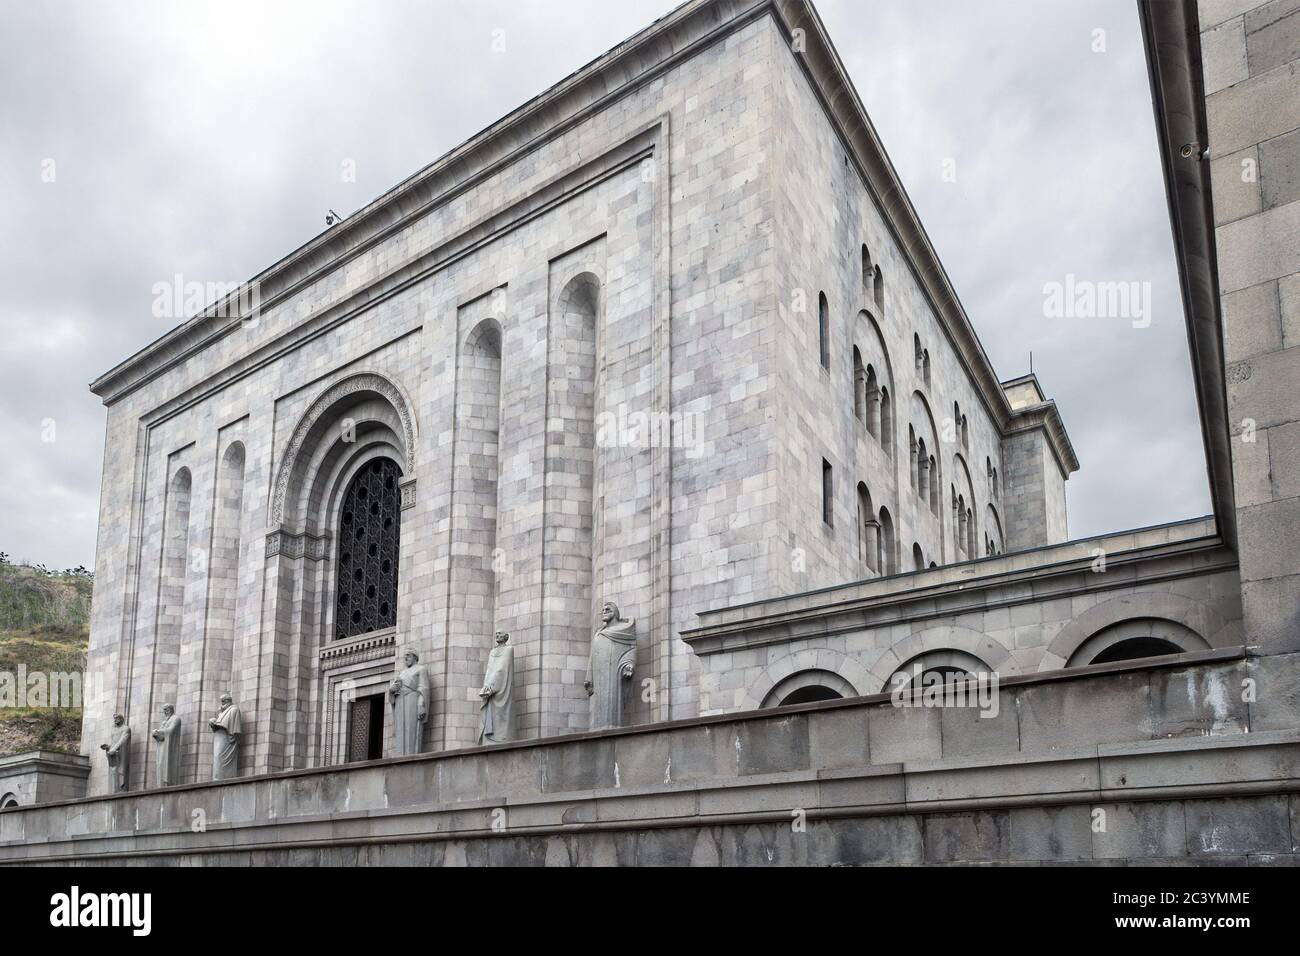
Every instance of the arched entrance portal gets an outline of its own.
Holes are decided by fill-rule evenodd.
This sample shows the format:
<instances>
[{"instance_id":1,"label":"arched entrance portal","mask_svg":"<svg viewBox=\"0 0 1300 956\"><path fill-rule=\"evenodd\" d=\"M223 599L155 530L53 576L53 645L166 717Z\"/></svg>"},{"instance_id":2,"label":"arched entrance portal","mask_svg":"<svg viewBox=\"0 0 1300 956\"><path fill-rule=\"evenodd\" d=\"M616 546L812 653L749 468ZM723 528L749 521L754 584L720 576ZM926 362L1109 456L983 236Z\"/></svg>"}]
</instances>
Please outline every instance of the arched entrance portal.
<instances>
[{"instance_id":1,"label":"arched entrance portal","mask_svg":"<svg viewBox=\"0 0 1300 956\"><path fill-rule=\"evenodd\" d=\"M269 650L259 661L257 720L273 735L283 734L283 752L277 753L260 733L253 763L262 772L380 757L387 749L390 729L384 727L383 694L396 672L395 655L416 641L402 635L405 581L401 531L402 510L414 504L415 421L403 392L388 378L368 371L345 378L322 393L303 414L286 448L275 485L267 553L267 597L262 620L275 622ZM431 647L413 648L427 661Z\"/></svg>"}]
</instances>

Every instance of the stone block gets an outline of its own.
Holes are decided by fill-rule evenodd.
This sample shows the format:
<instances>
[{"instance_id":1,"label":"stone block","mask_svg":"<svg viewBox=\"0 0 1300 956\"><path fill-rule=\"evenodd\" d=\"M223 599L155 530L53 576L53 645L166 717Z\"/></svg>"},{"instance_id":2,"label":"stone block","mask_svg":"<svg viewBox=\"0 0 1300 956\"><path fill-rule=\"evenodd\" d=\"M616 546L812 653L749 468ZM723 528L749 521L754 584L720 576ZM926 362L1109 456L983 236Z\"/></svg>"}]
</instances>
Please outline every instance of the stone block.
<instances>
[{"instance_id":1,"label":"stone block","mask_svg":"<svg viewBox=\"0 0 1300 956\"><path fill-rule=\"evenodd\" d=\"M938 708L896 707L889 705L881 705L872 708L868 716L868 725L870 756L874 765L939 759L942 755L941 726L942 718Z\"/></svg>"},{"instance_id":2,"label":"stone block","mask_svg":"<svg viewBox=\"0 0 1300 956\"><path fill-rule=\"evenodd\" d=\"M1300 87L1296 76L1297 64L1292 63L1256 76L1210 95L1207 99L1207 112L1210 141L1217 153L1222 155L1236 152L1300 127ZM1228 287L1238 288L1251 283Z\"/></svg>"},{"instance_id":3,"label":"stone block","mask_svg":"<svg viewBox=\"0 0 1300 956\"><path fill-rule=\"evenodd\" d=\"M617 769L617 779L620 786L662 785L672 783L672 741L670 736L656 733L628 735L615 738L615 758Z\"/></svg>"},{"instance_id":4,"label":"stone block","mask_svg":"<svg viewBox=\"0 0 1300 956\"><path fill-rule=\"evenodd\" d=\"M1018 693L1019 702L1021 749L1026 754L1107 743L1150 739L1153 733L1149 709L1149 688L1146 674L1139 672L1029 686Z\"/></svg>"},{"instance_id":5,"label":"stone block","mask_svg":"<svg viewBox=\"0 0 1300 956\"><path fill-rule=\"evenodd\" d=\"M1205 93L1211 94L1245 79L1248 75L1244 21L1238 17L1207 29L1201 35L1201 51Z\"/></svg>"},{"instance_id":6,"label":"stone block","mask_svg":"<svg viewBox=\"0 0 1300 956\"><path fill-rule=\"evenodd\" d=\"M1300 547L1295 546L1300 539L1300 498L1290 498L1238 509L1238 519L1242 582L1300 575Z\"/></svg>"},{"instance_id":7,"label":"stone block","mask_svg":"<svg viewBox=\"0 0 1300 956\"><path fill-rule=\"evenodd\" d=\"M836 819L811 822L808 832L815 861L820 864L860 866L881 864L900 865L920 863L924 860L921 818L914 816L887 816L846 820Z\"/></svg>"},{"instance_id":8,"label":"stone block","mask_svg":"<svg viewBox=\"0 0 1300 956\"><path fill-rule=\"evenodd\" d=\"M1278 284L1274 281L1269 281L1222 296L1222 303L1225 346L1225 356L1228 362L1237 362L1261 353L1274 351L1282 347L1282 326L1279 308ZM1219 204L1219 194L1216 187L1216 211Z\"/></svg>"},{"instance_id":9,"label":"stone block","mask_svg":"<svg viewBox=\"0 0 1300 956\"><path fill-rule=\"evenodd\" d=\"M542 775L542 793L554 793L594 790L614 787L614 740L610 738L597 738L562 744L547 748Z\"/></svg>"},{"instance_id":10,"label":"stone block","mask_svg":"<svg viewBox=\"0 0 1300 956\"><path fill-rule=\"evenodd\" d=\"M1018 719L1014 695L998 690L997 712L981 710L978 706L939 708L941 724L941 744L944 757L964 758L1016 754L1020 748Z\"/></svg>"},{"instance_id":11,"label":"stone block","mask_svg":"<svg viewBox=\"0 0 1300 956\"><path fill-rule=\"evenodd\" d=\"M950 814L929 814L923 817L922 828L925 864L992 862L1007 861L1010 857L1011 843L1009 811L1004 810L993 810Z\"/></svg>"},{"instance_id":12,"label":"stone block","mask_svg":"<svg viewBox=\"0 0 1300 956\"><path fill-rule=\"evenodd\" d=\"M1099 826L1092 834L1094 858L1102 859L1131 859L1137 861L1184 857L1187 853L1187 833L1185 825L1183 803L1175 801L1152 801L1129 803L1102 803L1091 809L1100 809L1104 815L1097 818Z\"/></svg>"},{"instance_id":13,"label":"stone block","mask_svg":"<svg viewBox=\"0 0 1300 956\"><path fill-rule=\"evenodd\" d=\"M1263 208L1277 207L1300 199L1300 130L1290 132L1266 141L1259 146L1259 184ZM1293 15L1288 19L1291 23L1300 24L1300 15Z\"/></svg>"},{"instance_id":14,"label":"stone block","mask_svg":"<svg viewBox=\"0 0 1300 956\"><path fill-rule=\"evenodd\" d=\"M1204 30L1231 18L1238 17L1262 4L1266 0L1198 0L1197 6L1199 26Z\"/></svg>"},{"instance_id":15,"label":"stone block","mask_svg":"<svg viewBox=\"0 0 1300 956\"><path fill-rule=\"evenodd\" d=\"M868 721L868 711L864 708L855 707L808 713L806 717L808 725L811 767L815 770L865 767L870 765Z\"/></svg>"},{"instance_id":16,"label":"stone block","mask_svg":"<svg viewBox=\"0 0 1300 956\"><path fill-rule=\"evenodd\" d=\"M1249 660L1248 673L1254 682L1254 700L1248 704L1252 731L1256 733L1271 731L1294 731L1300 724L1300 653L1281 653L1266 656L1254 657ZM1295 598L1296 603L1300 606L1300 598Z\"/></svg>"},{"instance_id":17,"label":"stone block","mask_svg":"<svg viewBox=\"0 0 1300 956\"><path fill-rule=\"evenodd\" d=\"M1250 73L1256 76L1300 58L1300 16L1295 10L1268 23L1255 22L1255 28L1245 37Z\"/></svg>"},{"instance_id":18,"label":"stone block","mask_svg":"<svg viewBox=\"0 0 1300 956\"><path fill-rule=\"evenodd\" d=\"M1190 800L1186 802L1187 847L1193 856L1212 856L1226 854L1264 853L1287 853L1293 850L1290 828L1290 810L1288 797L1283 795L1208 800Z\"/></svg>"},{"instance_id":19,"label":"stone block","mask_svg":"<svg viewBox=\"0 0 1300 956\"><path fill-rule=\"evenodd\" d=\"M751 720L736 725L737 755L737 772L742 775L775 773L810 769L810 752L808 718L807 714L793 714L769 719Z\"/></svg>"},{"instance_id":20,"label":"stone block","mask_svg":"<svg viewBox=\"0 0 1300 956\"><path fill-rule=\"evenodd\" d=\"M1157 670L1150 673L1150 687L1153 729L1156 737L1195 737L1248 732L1249 728L1248 708L1242 697L1242 685L1245 674L1244 665L1233 665L1223 666Z\"/></svg>"},{"instance_id":21,"label":"stone block","mask_svg":"<svg viewBox=\"0 0 1300 956\"><path fill-rule=\"evenodd\" d=\"M1233 292L1300 271L1300 202L1292 202L1216 227L1216 234L1221 294ZM1300 91L1300 73L1287 70L1291 83ZM1300 104L1295 118L1300 122Z\"/></svg>"},{"instance_id":22,"label":"stone block","mask_svg":"<svg viewBox=\"0 0 1300 956\"><path fill-rule=\"evenodd\" d=\"M1080 806L1034 807L1008 810L1010 833L1010 860L1017 861L1054 862L1088 860L1092 859L1092 840L1090 807Z\"/></svg>"}]
</instances>

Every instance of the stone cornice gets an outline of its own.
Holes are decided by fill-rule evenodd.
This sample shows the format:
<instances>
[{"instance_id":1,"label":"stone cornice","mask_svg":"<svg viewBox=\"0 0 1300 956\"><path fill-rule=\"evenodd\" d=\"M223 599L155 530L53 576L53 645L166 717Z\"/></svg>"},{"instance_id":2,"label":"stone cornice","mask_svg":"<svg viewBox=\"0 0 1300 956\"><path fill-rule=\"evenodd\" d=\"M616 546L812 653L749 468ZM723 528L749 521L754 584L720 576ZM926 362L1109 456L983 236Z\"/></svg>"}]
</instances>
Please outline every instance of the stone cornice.
<instances>
[{"instance_id":1,"label":"stone cornice","mask_svg":"<svg viewBox=\"0 0 1300 956\"><path fill-rule=\"evenodd\" d=\"M1068 476L1079 469L1079 463L1063 423L1055 402L1050 400L1037 405L1014 409L1003 433L1007 435L1029 430L1041 429L1045 432L1056 461L1064 477Z\"/></svg>"},{"instance_id":2,"label":"stone cornice","mask_svg":"<svg viewBox=\"0 0 1300 956\"><path fill-rule=\"evenodd\" d=\"M53 773L84 778L90 773L90 759L83 755L67 754L55 751L35 750L0 756L0 775L11 775L15 773L38 769L46 773Z\"/></svg>"},{"instance_id":3,"label":"stone cornice","mask_svg":"<svg viewBox=\"0 0 1300 956\"><path fill-rule=\"evenodd\" d=\"M1230 570L1237 566L1236 556L1215 536L1146 544L1118 551L1105 548L1106 539L1070 544L1074 549L1083 544L1083 552L1023 567L1012 566L1005 556L966 563L967 574L953 578L960 565L913 573L758 603L741 608L701 613L699 627L682 631L681 638L697 654L703 655L892 625L898 621L951 617L958 614L1026 603L1039 603L1056 598ZM1093 544L1105 554L1105 572L1093 571L1094 553L1086 547Z\"/></svg>"}]
</instances>

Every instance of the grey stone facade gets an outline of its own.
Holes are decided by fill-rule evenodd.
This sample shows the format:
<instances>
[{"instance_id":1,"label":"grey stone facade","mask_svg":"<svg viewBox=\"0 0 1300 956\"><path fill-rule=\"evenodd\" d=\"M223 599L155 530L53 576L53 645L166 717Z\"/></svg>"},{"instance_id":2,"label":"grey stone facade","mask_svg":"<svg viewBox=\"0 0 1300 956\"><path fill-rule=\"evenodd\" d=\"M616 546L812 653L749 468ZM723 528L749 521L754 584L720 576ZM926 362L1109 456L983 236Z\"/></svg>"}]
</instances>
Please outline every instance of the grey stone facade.
<instances>
[{"instance_id":1,"label":"grey stone facade","mask_svg":"<svg viewBox=\"0 0 1300 956\"><path fill-rule=\"evenodd\" d=\"M212 784L194 744L182 786L0 812L0 862L653 864L658 863L1292 862L1300 773L1300 633L1289 434L1297 416L1289 334L1296 249L1286 139L1296 127L1294 3L1207 2L1140 4L1184 294L1215 516L1073 542L1067 539L1064 482L1078 465L1056 409L1033 378L996 378L811 8L805 2L690 2L265 273L257 322L199 317L99 380L110 416L91 659L108 692L86 708L86 746L103 739L114 707L129 707L133 724L172 696L192 728L228 687L249 717L246 780ZM396 625L333 641L343 485L376 456L401 466L401 568ZM435 685L426 754L341 766L352 698L382 692L402 648L416 648ZM596 601L610 598L640 623L631 728L586 733L582 684ZM476 749L478 685L494 628L513 634L520 741ZM896 675L947 669L996 673L995 710L903 705L882 692ZM670 415L698 444L635 441L601 415L621 409ZM1235 190L1219 158L1255 152L1259 192ZM1107 655L1131 641L1161 641L1162 655L1114 662Z\"/></svg>"},{"instance_id":2,"label":"grey stone facade","mask_svg":"<svg viewBox=\"0 0 1300 956\"><path fill-rule=\"evenodd\" d=\"M434 677L434 701L424 746L438 750L474 742L478 724L477 686L495 629L509 630L518 658L518 734L529 738L583 730L588 725L583 679L596 605L608 597L644 624L630 722L688 717L700 712L699 660L676 635L709 608L911 569L1064 539L1064 477L1077 465L1051 403L1013 410L954 299L939 304L919 275L935 273L929 248L907 255L892 218L911 211L887 206L817 99L834 79L810 70L791 39L802 5L688 3L632 44L644 52L671 35L675 51L634 57L623 46L498 124L257 278L258 312L230 318L219 306L176 330L94 383L109 410L91 662L106 692L86 710L86 740L99 739L118 708L136 724L172 700L185 723L185 780L205 780L209 739L202 729L226 689L246 713L245 773L324 765L341 759L350 699L378 693L398 648L413 647ZM342 488L376 456L399 463L403 493L396 627L334 642L337 576L348 556L340 536ZM815 333L819 301L826 301L827 365ZM834 469L827 523L823 521L822 462ZM133 786L149 778L149 753L132 762Z\"/></svg>"}]
</instances>

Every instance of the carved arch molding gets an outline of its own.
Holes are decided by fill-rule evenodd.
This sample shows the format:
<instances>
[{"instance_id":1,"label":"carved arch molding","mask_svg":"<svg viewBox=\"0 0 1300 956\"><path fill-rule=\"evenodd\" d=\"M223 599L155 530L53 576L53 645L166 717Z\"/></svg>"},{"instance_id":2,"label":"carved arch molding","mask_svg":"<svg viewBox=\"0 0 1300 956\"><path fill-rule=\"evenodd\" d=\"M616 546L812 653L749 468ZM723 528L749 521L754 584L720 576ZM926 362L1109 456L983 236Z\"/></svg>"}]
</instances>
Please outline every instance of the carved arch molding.
<instances>
[{"instance_id":1,"label":"carved arch molding","mask_svg":"<svg viewBox=\"0 0 1300 956\"><path fill-rule=\"evenodd\" d=\"M385 399L395 410L401 422L404 447L403 477L407 483L415 477L415 468L417 428L406 397L400 388L388 378L376 372L361 372L340 380L319 395L300 419L290 439L278 472L272 501L270 526L274 529L281 528L288 488L296 463L305 443L317 424L340 402L354 395L365 392L375 393Z\"/></svg>"}]
</instances>

